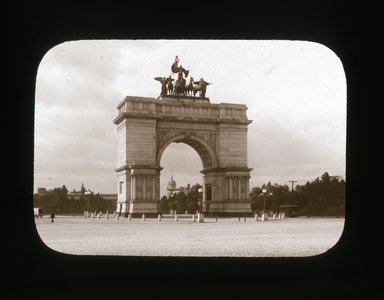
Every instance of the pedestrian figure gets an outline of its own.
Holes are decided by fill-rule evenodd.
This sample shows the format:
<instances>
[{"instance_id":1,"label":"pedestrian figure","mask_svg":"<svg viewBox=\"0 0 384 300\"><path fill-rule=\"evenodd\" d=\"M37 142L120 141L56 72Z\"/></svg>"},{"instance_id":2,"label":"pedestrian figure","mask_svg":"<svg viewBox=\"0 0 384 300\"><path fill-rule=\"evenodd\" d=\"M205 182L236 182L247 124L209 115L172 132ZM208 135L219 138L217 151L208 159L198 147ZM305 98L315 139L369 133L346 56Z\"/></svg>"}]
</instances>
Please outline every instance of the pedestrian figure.
<instances>
[{"instance_id":1,"label":"pedestrian figure","mask_svg":"<svg viewBox=\"0 0 384 300\"><path fill-rule=\"evenodd\" d=\"M53 212L52 212L50 216L52 224L54 221L55 216Z\"/></svg>"}]
</instances>

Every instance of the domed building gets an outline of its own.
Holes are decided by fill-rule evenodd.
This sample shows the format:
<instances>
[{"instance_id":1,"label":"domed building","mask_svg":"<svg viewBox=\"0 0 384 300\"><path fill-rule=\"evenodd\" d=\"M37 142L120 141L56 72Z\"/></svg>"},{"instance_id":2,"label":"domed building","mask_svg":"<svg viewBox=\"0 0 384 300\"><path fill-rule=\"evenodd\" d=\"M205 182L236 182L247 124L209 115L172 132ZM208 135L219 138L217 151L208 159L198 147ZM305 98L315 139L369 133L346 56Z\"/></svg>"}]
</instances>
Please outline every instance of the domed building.
<instances>
[{"instance_id":1,"label":"domed building","mask_svg":"<svg viewBox=\"0 0 384 300\"><path fill-rule=\"evenodd\" d=\"M171 177L168 183L167 188L167 193L168 197L169 197L176 193L181 192L185 193L187 196L190 190L190 184L187 185L187 187L181 187L177 188L176 186L176 182L173 177L173 175L171 175Z\"/></svg>"},{"instance_id":2,"label":"domed building","mask_svg":"<svg viewBox=\"0 0 384 300\"><path fill-rule=\"evenodd\" d=\"M171 175L171 178L168 183L167 188L168 197L173 195L174 193L179 192L179 189L176 188L176 182L173 178L173 175Z\"/></svg>"}]
</instances>

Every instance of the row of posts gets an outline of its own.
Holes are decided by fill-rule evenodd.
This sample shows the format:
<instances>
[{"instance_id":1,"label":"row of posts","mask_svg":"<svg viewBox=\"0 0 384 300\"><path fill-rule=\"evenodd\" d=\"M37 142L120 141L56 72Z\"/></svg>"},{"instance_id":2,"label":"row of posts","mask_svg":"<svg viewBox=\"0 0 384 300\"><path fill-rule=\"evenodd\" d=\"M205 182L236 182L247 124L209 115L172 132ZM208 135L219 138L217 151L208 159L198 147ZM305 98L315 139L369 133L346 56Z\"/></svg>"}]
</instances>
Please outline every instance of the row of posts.
<instances>
[{"instance_id":1,"label":"row of posts","mask_svg":"<svg viewBox=\"0 0 384 300\"><path fill-rule=\"evenodd\" d=\"M274 213L273 212L272 218L273 220L280 219L284 219L285 217L285 212L279 212L278 214ZM268 221L269 218L268 213L262 213L260 219L262 221ZM259 217L258 214L255 214L255 221L259 221Z\"/></svg>"},{"instance_id":2,"label":"row of posts","mask_svg":"<svg viewBox=\"0 0 384 300\"><path fill-rule=\"evenodd\" d=\"M84 218L88 219L89 218L93 219L98 218L96 219L101 219L102 213L100 212L96 214L96 213L92 212L84 211ZM204 215L200 213L197 213L197 219L195 214L192 215L192 221L200 223L204 222ZM284 219L285 217L285 212L281 212L277 214L273 213L272 218L273 220L280 219ZM260 219L260 221L268 221L269 218L268 213L262 213ZM177 213L175 213L174 216L174 221L178 221L179 217ZM115 215L116 220L119 220L119 213L114 212L113 214ZM108 220L109 218L109 212L107 211L105 215L105 219ZM257 213L254 217L255 221L259 221L259 217ZM158 221L161 221L162 217L160 213L158 216ZM145 214L142 214L142 221L145 221ZM132 218L131 214L128 215L129 222ZM246 221L246 217L244 217L244 222ZM240 221L241 219L239 216L238 220ZM216 222L218 220L216 215Z\"/></svg>"},{"instance_id":3,"label":"row of posts","mask_svg":"<svg viewBox=\"0 0 384 300\"><path fill-rule=\"evenodd\" d=\"M84 218L88 219L89 218L93 219L98 218L96 219L101 219L102 215L102 212L97 213L93 212L84 211ZM200 213L197 213L197 219L196 217L193 213L192 217L192 221L196 222L196 221L200 223L204 222L204 215ZM115 216L116 220L119 220L120 214L115 212L113 213ZM175 212L174 217L175 221L178 221L179 216ZM109 218L109 212L107 211L105 215L105 219L108 220ZM161 221L162 217L160 213L158 216L158 221ZM145 214L142 214L142 221L145 221ZM128 215L128 220L130 221L132 218L131 214ZM217 217L216 220L217 222Z\"/></svg>"}]
</instances>

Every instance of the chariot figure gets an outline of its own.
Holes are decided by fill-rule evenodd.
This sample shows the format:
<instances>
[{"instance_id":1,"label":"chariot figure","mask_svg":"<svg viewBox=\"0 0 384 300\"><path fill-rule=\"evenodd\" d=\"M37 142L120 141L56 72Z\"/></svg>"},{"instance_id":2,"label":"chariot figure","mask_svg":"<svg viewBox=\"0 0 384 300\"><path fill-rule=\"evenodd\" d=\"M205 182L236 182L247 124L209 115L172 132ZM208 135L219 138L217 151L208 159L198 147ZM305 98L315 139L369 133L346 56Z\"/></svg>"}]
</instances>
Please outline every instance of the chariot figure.
<instances>
[{"instance_id":1,"label":"chariot figure","mask_svg":"<svg viewBox=\"0 0 384 300\"><path fill-rule=\"evenodd\" d=\"M179 66L178 64L180 60L179 59L177 55L175 59L175 60L171 67L171 71L178 74L178 78L175 83L174 88L174 93L178 95L183 94L181 95L185 94L185 89L186 81L183 75L183 73L185 77L187 77L189 73L189 70L184 69L181 65Z\"/></svg>"}]
</instances>

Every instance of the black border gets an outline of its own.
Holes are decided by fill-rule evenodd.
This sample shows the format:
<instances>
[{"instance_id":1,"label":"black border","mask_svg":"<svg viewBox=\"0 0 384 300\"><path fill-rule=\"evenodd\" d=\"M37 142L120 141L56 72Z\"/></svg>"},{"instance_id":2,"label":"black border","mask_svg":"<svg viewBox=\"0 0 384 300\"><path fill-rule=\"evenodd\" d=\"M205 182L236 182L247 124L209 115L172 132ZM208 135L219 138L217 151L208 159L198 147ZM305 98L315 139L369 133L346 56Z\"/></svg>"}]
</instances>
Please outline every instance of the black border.
<instances>
[{"instance_id":1,"label":"black border","mask_svg":"<svg viewBox=\"0 0 384 300\"><path fill-rule=\"evenodd\" d=\"M2 59L5 64L6 105L2 116L5 146L8 151L5 159L7 170L2 221L3 250L6 267L2 269L2 290L9 294L32 295L51 294L71 297L77 295L113 295L118 293L146 298L153 296L165 297L180 296L233 298L245 295L257 298L261 295L315 298L362 294L369 295L378 289L378 279L373 272L380 261L379 252L373 244L378 224L368 211L362 210L361 199L373 198L369 187L377 183L372 178L373 154L374 128L372 87L376 84L372 66L372 57L379 51L368 46L378 29L379 8L372 6L336 6L325 1L311 7L291 6L264 8L255 3L244 4L229 2L209 6L206 2L183 7L177 4L151 3L112 3L84 2L71 4L43 1L29 6L7 2L2 5L2 22L5 33L0 45L6 52ZM46 248L38 237L31 214L33 186L33 134L34 88L37 68L44 54L52 47L65 41L81 39L107 39L175 38L208 39L269 39L308 40L326 45L340 57L346 73L348 101L347 117L347 214L344 233L339 243L326 254L310 258L244 259L163 258L97 257L81 257L56 254Z\"/></svg>"}]
</instances>

